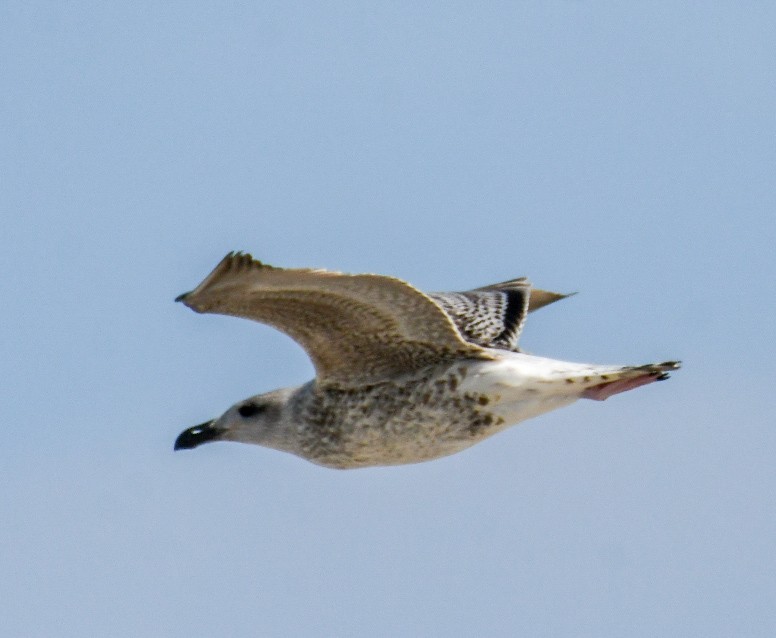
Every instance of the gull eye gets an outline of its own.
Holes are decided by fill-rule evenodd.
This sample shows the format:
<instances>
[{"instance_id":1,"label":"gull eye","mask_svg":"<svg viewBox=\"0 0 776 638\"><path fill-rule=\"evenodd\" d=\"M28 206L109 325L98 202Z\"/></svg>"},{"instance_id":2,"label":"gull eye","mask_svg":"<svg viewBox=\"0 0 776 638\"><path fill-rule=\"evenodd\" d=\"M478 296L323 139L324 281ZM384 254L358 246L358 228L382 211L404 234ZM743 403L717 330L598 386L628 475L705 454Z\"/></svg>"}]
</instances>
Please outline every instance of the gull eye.
<instances>
[{"instance_id":1,"label":"gull eye","mask_svg":"<svg viewBox=\"0 0 776 638\"><path fill-rule=\"evenodd\" d=\"M238 410L239 415L245 418L247 418L257 414L264 410L264 406L261 406L254 403L246 403L239 407Z\"/></svg>"}]
</instances>

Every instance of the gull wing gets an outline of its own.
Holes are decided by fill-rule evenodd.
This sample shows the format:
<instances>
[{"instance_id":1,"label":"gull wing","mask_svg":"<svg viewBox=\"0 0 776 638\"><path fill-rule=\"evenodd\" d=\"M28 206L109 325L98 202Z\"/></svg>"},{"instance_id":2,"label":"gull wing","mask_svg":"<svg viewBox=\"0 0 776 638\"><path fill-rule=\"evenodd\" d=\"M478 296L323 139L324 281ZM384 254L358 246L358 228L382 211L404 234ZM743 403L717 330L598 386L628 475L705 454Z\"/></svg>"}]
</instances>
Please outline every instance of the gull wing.
<instances>
[{"instance_id":1,"label":"gull wing","mask_svg":"<svg viewBox=\"0 0 776 638\"><path fill-rule=\"evenodd\" d=\"M527 314L544 306L569 296L533 288L526 278L519 278L463 292L441 293L432 293L428 295L440 305L453 321L465 339L480 346L519 352L518 342Z\"/></svg>"},{"instance_id":2,"label":"gull wing","mask_svg":"<svg viewBox=\"0 0 776 638\"><path fill-rule=\"evenodd\" d=\"M250 319L273 326L293 338L307 351L315 366L319 382L350 386L376 382L462 357L491 358L482 348L463 339L450 317L428 296L399 279L372 274L352 275L314 269L287 269L270 267L244 253L229 253L195 290L176 298L197 312L230 315Z\"/></svg>"}]
</instances>

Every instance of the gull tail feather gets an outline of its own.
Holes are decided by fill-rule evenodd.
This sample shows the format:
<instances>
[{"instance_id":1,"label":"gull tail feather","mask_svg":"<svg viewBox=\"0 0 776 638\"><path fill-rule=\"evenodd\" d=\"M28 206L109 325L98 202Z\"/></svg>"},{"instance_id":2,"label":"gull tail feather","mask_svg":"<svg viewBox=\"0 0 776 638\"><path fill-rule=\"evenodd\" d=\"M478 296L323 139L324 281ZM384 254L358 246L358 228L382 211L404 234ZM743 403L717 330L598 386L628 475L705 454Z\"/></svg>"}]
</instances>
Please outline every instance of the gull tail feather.
<instances>
[{"instance_id":1,"label":"gull tail feather","mask_svg":"<svg viewBox=\"0 0 776 638\"><path fill-rule=\"evenodd\" d=\"M646 385L656 381L661 381L669 378L669 372L681 368L681 362L675 361L648 364L639 366L626 366L618 369L603 371L594 370L592 374L570 375L565 377L565 383L570 386L583 387L581 397L589 399L602 401L614 395Z\"/></svg>"}]
</instances>

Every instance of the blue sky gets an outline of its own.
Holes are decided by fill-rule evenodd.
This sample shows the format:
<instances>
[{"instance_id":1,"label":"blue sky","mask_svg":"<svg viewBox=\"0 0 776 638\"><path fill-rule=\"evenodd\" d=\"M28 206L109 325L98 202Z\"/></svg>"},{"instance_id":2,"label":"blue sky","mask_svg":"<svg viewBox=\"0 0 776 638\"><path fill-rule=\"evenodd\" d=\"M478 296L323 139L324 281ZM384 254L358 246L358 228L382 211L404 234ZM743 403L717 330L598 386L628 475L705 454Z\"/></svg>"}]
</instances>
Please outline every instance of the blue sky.
<instances>
[{"instance_id":1,"label":"blue sky","mask_svg":"<svg viewBox=\"0 0 776 638\"><path fill-rule=\"evenodd\" d=\"M0 454L0 619L9 636L523 635L528 636L772 636L776 631L776 439L773 411L776 166L776 10L770 3L564 2L494 3L3 3L0 7L0 213L0 291L5 302L0 338L4 434ZM420 465L336 473L261 447L220 444L173 455L174 436L251 394L305 381L313 371L302 349L267 327L226 317L198 316L174 302L231 249L244 249L272 264L394 274L428 290L462 289L527 274L539 287L581 294L531 316L522 343L530 352L572 360L633 364L681 357L686 366L669 381L599 403L583 402L509 430L461 454Z\"/></svg>"}]
</instances>

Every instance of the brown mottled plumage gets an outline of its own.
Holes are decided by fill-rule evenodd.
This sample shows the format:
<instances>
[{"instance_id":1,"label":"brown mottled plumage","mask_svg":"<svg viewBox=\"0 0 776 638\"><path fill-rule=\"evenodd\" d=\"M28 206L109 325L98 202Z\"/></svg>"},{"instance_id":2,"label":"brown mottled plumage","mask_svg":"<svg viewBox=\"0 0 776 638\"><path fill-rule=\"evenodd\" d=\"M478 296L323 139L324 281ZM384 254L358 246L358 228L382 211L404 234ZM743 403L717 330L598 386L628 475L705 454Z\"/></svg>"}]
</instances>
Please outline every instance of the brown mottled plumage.
<instances>
[{"instance_id":1,"label":"brown mottled plumage","mask_svg":"<svg viewBox=\"0 0 776 638\"><path fill-rule=\"evenodd\" d=\"M667 371L680 367L677 362L624 367L569 363L519 353L516 343L528 313L565 296L535 289L523 278L460 293L424 293L398 279L377 275L351 275L320 270L272 268L242 253L229 253L196 289L177 298L198 312L232 315L270 324L297 340L309 354L316 368L317 378L302 386L265 393L235 404L217 419L183 431L176 441L175 449L192 448L209 441L228 440L253 443L289 452L328 467L347 468L419 462L458 452L515 423L568 404L581 397L600 399L667 377Z\"/></svg>"},{"instance_id":2,"label":"brown mottled plumage","mask_svg":"<svg viewBox=\"0 0 776 638\"><path fill-rule=\"evenodd\" d=\"M263 264L246 254L229 253L197 288L176 299L198 312L239 316L268 324L288 334L308 352L314 364L319 382L347 385L368 383L458 358L492 358L484 349L464 340L447 314L426 295L401 280L381 275L352 275L312 269L280 269Z\"/></svg>"}]
</instances>

